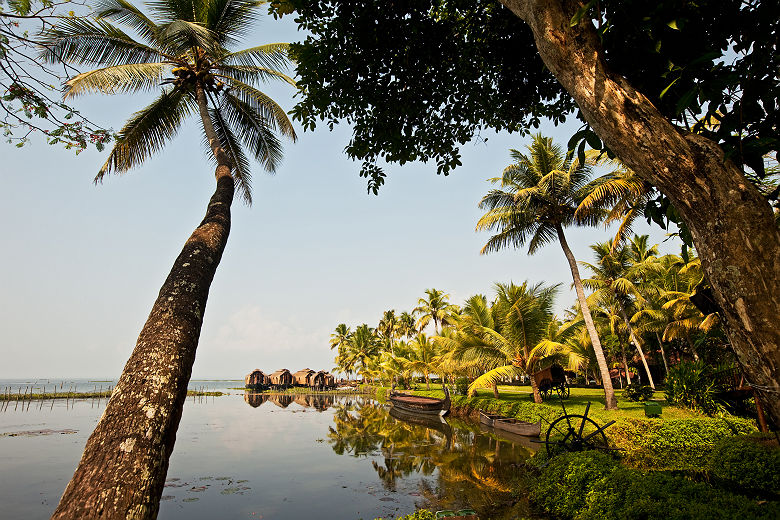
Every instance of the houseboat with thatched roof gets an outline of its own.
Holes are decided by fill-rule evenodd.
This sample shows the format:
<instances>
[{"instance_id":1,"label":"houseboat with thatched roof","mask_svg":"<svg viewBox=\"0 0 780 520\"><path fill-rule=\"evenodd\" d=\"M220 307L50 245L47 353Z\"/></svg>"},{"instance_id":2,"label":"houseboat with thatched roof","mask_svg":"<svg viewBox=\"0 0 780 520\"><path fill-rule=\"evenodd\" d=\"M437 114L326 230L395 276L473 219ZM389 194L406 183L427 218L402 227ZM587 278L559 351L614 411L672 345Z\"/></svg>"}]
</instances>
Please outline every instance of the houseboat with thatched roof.
<instances>
[{"instance_id":1,"label":"houseboat with thatched roof","mask_svg":"<svg viewBox=\"0 0 780 520\"><path fill-rule=\"evenodd\" d=\"M287 388L293 385L293 377L289 370L285 369L281 369L276 371L269 376L271 381L271 385L279 389L283 388Z\"/></svg>"},{"instance_id":2,"label":"houseboat with thatched roof","mask_svg":"<svg viewBox=\"0 0 780 520\"><path fill-rule=\"evenodd\" d=\"M270 386L271 382L270 378L266 375L259 369L255 369L249 374L245 378L245 386L253 390L261 390Z\"/></svg>"},{"instance_id":3,"label":"houseboat with thatched roof","mask_svg":"<svg viewBox=\"0 0 780 520\"><path fill-rule=\"evenodd\" d=\"M294 384L297 386L308 387L312 387L311 378L317 373L313 370L308 368L304 368L292 374Z\"/></svg>"}]
</instances>

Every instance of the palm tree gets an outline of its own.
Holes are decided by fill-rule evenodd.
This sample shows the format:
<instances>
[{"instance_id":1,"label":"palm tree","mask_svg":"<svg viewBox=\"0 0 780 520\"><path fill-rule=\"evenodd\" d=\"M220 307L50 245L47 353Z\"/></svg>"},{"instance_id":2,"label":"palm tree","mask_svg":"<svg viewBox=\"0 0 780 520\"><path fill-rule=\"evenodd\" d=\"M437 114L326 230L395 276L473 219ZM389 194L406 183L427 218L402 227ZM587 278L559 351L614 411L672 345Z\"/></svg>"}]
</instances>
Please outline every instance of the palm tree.
<instances>
[{"instance_id":1,"label":"palm tree","mask_svg":"<svg viewBox=\"0 0 780 520\"><path fill-rule=\"evenodd\" d=\"M430 382L429 375L437 369L435 361L437 353L435 343L423 333L419 333L416 337L409 345L411 352L408 366L409 370L424 374L427 389L430 390Z\"/></svg>"},{"instance_id":2,"label":"palm tree","mask_svg":"<svg viewBox=\"0 0 780 520\"><path fill-rule=\"evenodd\" d=\"M83 518L99 512L106 517L155 518L191 373L210 285L225 247L230 227L230 209L236 187L247 202L251 201L249 161L243 147L267 170L274 172L283 154L277 132L294 140L295 132L283 109L252 85L272 79L295 83L277 69L287 64L287 44L274 44L237 51L229 50L256 20L261 3L254 0L158 0L149 6L156 20L150 18L126 0L101 0L95 21L63 18L44 38L44 59L100 67L73 77L65 86L65 98L92 92L106 93L159 91L158 97L148 106L135 113L119 133L118 139L95 180L100 181L108 174L126 172L160 150L175 135L189 115L198 115L211 157L216 163L216 190L209 203L205 218L186 242L162 288L103 415L88 442L78 467L52 518ZM121 23L140 38L135 39L112 23Z\"/></svg>"},{"instance_id":3,"label":"palm tree","mask_svg":"<svg viewBox=\"0 0 780 520\"><path fill-rule=\"evenodd\" d=\"M592 277L583 281L584 286L594 291L592 298L603 303L608 300L614 302L617 310L624 323L630 339L636 347L644 367L651 388L656 389L642 346L642 341L630 323L629 318L630 309L634 302L631 297L641 300L643 299L630 274L631 263L630 252L625 246L615 246L613 241L593 244L591 248L596 255L596 264L584 263L593 273ZM650 256L646 256L644 262L648 261ZM640 241L635 244L640 246ZM645 255L649 253L643 250Z\"/></svg>"},{"instance_id":4,"label":"palm tree","mask_svg":"<svg viewBox=\"0 0 780 520\"><path fill-rule=\"evenodd\" d=\"M443 326L452 323L452 316L457 307L449 303L449 294L446 294L439 290L433 288L425 290L427 298L419 298L418 305L412 312L416 314L420 314L416 324L416 328L421 331L433 320L435 332L438 336L440 332L439 325Z\"/></svg>"},{"instance_id":5,"label":"palm tree","mask_svg":"<svg viewBox=\"0 0 780 520\"><path fill-rule=\"evenodd\" d=\"M362 378L370 377L369 373L374 368L372 364L380 355L380 344L374 330L365 323L357 327L355 331L348 340L347 355L350 365L356 367L356 371L361 374Z\"/></svg>"},{"instance_id":6,"label":"palm tree","mask_svg":"<svg viewBox=\"0 0 780 520\"><path fill-rule=\"evenodd\" d=\"M398 317L397 330L399 337L403 337L409 340L413 338L418 331L416 327L415 317L410 313L404 310Z\"/></svg>"},{"instance_id":7,"label":"palm tree","mask_svg":"<svg viewBox=\"0 0 780 520\"><path fill-rule=\"evenodd\" d=\"M628 168L616 158L610 159L605 155L592 150L588 155L588 163L598 166L607 166L614 169L596 179L590 184L587 195L578 206L574 217L584 217L590 214L600 215L606 208L607 212L604 221L605 227L614 222L620 222L612 244L616 247L624 242L631 233L633 224L638 218L644 215L644 209L651 198L657 194L653 186L638 177L633 170Z\"/></svg>"},{"instance_id":8,"label":"palm tree","mask_svg":"<svg viewBox=\"0 0 780 520\"><path fill-rule=\"evenodd\" d=\"M344 323L338 325L335 329L334 333L331 334L331 338L329 342L331 351L335 348L337 349L337 352L341 352L343 348L347 345L351 332L350 328Z\"/></svg>"},{"instance_id":9,"label":"palm tree","mask_svg":"<svg viewBox=\"0 0 780 520\"><path fill-rule=\"evenodd\" d=\"M477 222L476 231L487 230L496 232L481 250L482 255L511 246L517 248L528 245L528 253L533 254L541 247L557 238L569 263L577 296L598 362L604 388L607 409L617 409L617 403L604 354L586 300L576 260L569 247L564 234L563 228L572 224L581 225L592 225L598 222L600 215L591 213L579 217L575 215L576 209L588 193L587 187L590 174L590 168L573 160L549 139L537 134L528 148L529 156L513 149L510 153L516 162L506 168L501 177L490 179L492 183L499 184L500 189L493 189L481 199L479 207L488 211Z\"/></svg>"}]
</instances>

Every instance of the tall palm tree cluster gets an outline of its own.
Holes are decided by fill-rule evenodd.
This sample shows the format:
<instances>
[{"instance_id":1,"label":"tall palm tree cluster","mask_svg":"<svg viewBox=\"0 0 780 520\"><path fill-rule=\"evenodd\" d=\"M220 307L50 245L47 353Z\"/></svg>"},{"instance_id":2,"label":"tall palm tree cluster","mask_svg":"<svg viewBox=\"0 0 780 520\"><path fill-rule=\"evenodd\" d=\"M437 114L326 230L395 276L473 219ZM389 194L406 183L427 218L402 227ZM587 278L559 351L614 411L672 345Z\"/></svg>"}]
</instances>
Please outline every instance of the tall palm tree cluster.
<instances>
[{"instance_id":1,"label":"tall palm tree cluster","mask_svg":"<svg viewBox=\"0 0 780 520\"><path fill-rule=\"evenodd\" d=\"M499 185L482 198L479 206L486 211L477 224L477 230L493 231L482 253L527 245L530 255L549 242L558 241L570 266L578 300L559 318L553 311L558 285L496 283L491 298L478 293L459 306L451 304L445 292L430 288L411 312L386 311L375 328L363 323L353 331L345 324L339 324L331 338L331 349L337 349L336 370L372 381L404 382L421 375L430 389L430 374L446 379L468 378L471 394L480 388L491 388L498 397L498 383L521 379L529 382L536 402L542 399L532 374L554 363L604 387L607 408L615 406L613 380L622 387L631 384L632 375L654 388L675 360L704 357L712 364L735 362L720 325L716 309L705 307L707 287L698 257L683 245L680 255L659 255L658 246L649 244L649 236L631 235L631 229L654 189L638 181L632 172L618 163L589 155L584 162L566 154L549 139L537 134L527 152L511 151L514 162L490 182ZM614 239L590 246L594 257L590 262L577 262L563 232L566 227L620 222ZM595 176L592 168L596 165L614 167L604 175ZM585 279L579 272L582 266L587 271Z\"/></svg>"}]
</instances>

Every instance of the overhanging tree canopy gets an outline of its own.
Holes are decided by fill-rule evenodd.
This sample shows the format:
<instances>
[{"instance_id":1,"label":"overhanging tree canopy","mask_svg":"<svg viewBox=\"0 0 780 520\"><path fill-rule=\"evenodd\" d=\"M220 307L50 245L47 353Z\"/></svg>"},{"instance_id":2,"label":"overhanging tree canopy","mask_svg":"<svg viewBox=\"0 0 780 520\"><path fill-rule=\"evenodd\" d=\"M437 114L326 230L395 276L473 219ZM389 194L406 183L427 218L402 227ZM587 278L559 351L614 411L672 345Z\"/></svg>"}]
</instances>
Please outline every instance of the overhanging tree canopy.
<instances>
[{"instance_id":1,"label":"overhanging tree canopy","mask_svg":"<svg viewBox=\"0 0 780 520\"><path fill-rule=\"evenodd\" d=\"M770 415L780 424L780 355L776 317L780 308L780 238L766 196L751 183L763 174L762 156L778 151L778 45L780 6L774 1L710 0L621 1L511 0L469 2L461 0L373 2L293 0L275 2L278 13L295 11L297 22L311 34L295 50L303 96L293 112L306 128L345 120L353 125L354 135L345 152L365 162L361 174L369 177L369 188L376 191L384 177L375 160L398 161L435 159L442 174L459 164L457 147L487 128L524 131L546 116L558 122L575 111L586 125L570 145L585 142L594 148L607 149L668 197L689 229L730 330L730 340L748 376L766 401L774 403Z\"/></svg>"}]
</instances>

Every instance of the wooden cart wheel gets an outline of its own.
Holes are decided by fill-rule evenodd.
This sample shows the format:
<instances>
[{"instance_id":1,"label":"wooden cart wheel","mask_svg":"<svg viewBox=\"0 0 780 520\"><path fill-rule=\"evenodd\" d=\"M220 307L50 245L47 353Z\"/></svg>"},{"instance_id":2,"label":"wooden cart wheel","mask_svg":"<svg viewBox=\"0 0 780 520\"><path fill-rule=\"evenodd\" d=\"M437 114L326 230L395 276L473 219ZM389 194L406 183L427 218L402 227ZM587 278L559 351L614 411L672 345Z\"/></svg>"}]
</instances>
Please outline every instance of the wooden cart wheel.
<instances>
[{"instance_id":1,"label":"wooden cart wheel","mask_svg":"<svg viewBox=\"0 0 780 520\"><path fill-rule=\"evenodd\" d=\"M575 452L596 449L608 449L607 440L602 428L589 418L582 415L565 415L552 422L548 429L545 440L548 455L553 456L564 451Z\"/></svg>"},{"instance_id":2,"label":"wooden cart wheel","mask_svg":"<svg viewBox=\"0 0 780 520\"><path fill-rule=\"evenodd\" d=\"M558 387L558 393L561 399L568 399L570 396L570 389L568 385L564 382Z\"/></svg>"}]
</instances>

